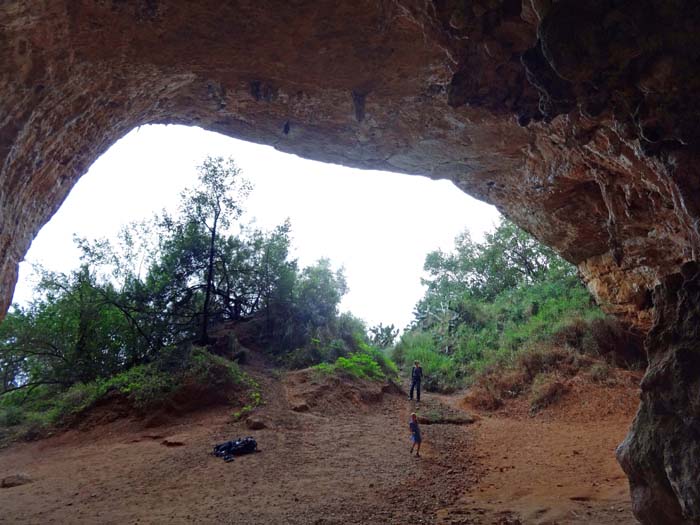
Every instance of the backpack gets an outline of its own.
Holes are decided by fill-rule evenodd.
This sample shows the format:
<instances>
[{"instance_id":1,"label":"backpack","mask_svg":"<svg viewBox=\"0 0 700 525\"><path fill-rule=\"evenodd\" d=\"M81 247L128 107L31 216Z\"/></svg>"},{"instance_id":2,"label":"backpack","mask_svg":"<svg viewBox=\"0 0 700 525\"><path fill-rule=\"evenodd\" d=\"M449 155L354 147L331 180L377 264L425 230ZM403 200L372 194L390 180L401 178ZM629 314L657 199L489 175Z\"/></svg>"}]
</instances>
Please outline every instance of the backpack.
<instances>
[{"instance_id":1,"label":"backpack","mask_svg":"<svg viewBox=\"0 0 700 525\"><path fill-rule=\"evenodd\" d=\"M234 460L234 456L252 453L257 451L257 441L251 437L245 437L215 445L213 449L212 456L221 457L224 461L229 462Z\"/></svg>"}]
</instances>

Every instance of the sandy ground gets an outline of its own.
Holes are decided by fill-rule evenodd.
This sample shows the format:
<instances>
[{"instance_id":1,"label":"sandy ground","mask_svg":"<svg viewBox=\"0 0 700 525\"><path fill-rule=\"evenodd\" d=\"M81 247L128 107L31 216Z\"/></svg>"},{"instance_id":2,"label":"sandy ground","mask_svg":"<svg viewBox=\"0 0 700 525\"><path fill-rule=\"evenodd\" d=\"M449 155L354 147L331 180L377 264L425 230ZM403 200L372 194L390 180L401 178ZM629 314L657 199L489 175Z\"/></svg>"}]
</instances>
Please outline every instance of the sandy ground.
<instances>
[{"instance_id":1,"label":"sandy ground","mask_svg":"<svg viewBox=\"0 0 700 525\"><path fill-rule=\"evenodd\" d=\"M123 420L86 431L72 431L38 442L17 444L0 452L0 478L23 472L35 481L25 485L0 490L0 523L114 523L359 524L387 523L486 524L563 523L636 524L631 514L625 478L614 460L613 449L622 439L634 413L634 387L624 390L599 388L597 395L611 412L603 416L596 401L582 416L575 408L533 418L518 412L482 414L474 425L423 425L424 443L421 459L409 455L407 420L414 405L397 393L374 393L369 401L361 399L356 389L318 389L312 385L260 376L267 404L256 413L268 427L251 432L243 422L231 423L231 409L216 408L166 427L144 430L139 422ZM213 443L252 434L258 441L261 452L227 463L209 455ZM459 407L459 397L449 398L425 395L422 411L440 408L441 403ZM302 413L290 409L306 396L311 409ZM573 391L570 407L580 407Z\"/></svg>"}]
</instances>

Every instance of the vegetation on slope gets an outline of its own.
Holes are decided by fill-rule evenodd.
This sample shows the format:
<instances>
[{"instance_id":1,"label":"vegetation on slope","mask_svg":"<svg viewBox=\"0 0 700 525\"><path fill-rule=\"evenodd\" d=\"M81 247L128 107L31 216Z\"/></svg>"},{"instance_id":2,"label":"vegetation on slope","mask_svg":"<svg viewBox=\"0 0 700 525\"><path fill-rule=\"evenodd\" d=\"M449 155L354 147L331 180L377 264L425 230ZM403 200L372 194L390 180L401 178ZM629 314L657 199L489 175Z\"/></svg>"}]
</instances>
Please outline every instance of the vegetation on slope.
<instances>
[{"instance_id":1,"label":"vegetation on slope","mask_svg":"<svg viewBox=\"0 0 700 525\"><path fill-rule=\"evenodd\" d=\"M425 386L428 390L450 391L467 385L484 377L497 377L521 366L526 355L543 355L549 347L563 348L590 355L619 355L626 345L630 359L638 359L636 341L613 320L607 318L594 302L578 277L575 268L506 219L483 242L475 243L466 232L456 238L454 252L434 251L425 258L426 293L416 306L414 322L404 334L394 350L393 356L398 364L409 364L418 359L424 368Z\"/></svg>"},{"instance_id":2,"label":"vegetation on slope","mask_svg":"<svg viewBox=\"0 0 700 525\"><path fill-rule=\"evenodd\" d=\"M0 425L9 426L36 420L43 425L60 423L71 415L87 409L110 392L124 396L139 410L154 406L187 384L203 384L223 392L253 384L231 360L236 354L226 343L232 333L240 332L245 345L262 349L281 365L298 368L324 363L372 377L380 377L370 369L373 363L385 371L388 361L369 344L388 345L396 335L393 327L376 327L369 337L364 323L351 315L338 313L338 306L347 288L342 270L334 270L327 259L302 269L290 255L290 222L266 232L240 222L244 201L251 188L231 159L207 158L199 168L199 186L183 193L177 215L162 213L145 222L126 226L117 241L76 239L84 257L80 268L66 274L42 271L35 300L26 307L13 306L0 328Z\"/></svg>"},{"instance_id":3,"label":"vegetation on slope","mask_svg":"<svg viewBox=\"0 0 700 525\"><path fill-rule=\"evenodd\" d=\"M338 357L334 363L321 363L312 367L321 374L334 374L357 379L364 379L380 381L388 380L391 381L397 381L398 377L398 368L394 362L389 358L385 352L359 341L360 351L353 353L346 357Z\"/></svg>"}]
</instances>

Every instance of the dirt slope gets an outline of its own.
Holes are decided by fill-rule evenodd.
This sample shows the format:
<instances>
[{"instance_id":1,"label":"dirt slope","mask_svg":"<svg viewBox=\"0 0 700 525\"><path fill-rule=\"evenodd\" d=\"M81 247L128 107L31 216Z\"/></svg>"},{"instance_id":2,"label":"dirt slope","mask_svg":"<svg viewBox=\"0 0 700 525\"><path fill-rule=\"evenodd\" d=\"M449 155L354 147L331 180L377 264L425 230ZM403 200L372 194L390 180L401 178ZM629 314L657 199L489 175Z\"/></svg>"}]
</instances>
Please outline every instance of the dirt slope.
<instances>
[{"instance_id":1,"label":"dirt slope","mask_svg":"<svg viewBox=\"0 0 700 525\"><path fill-rule=\"evenodd\" d=\"M268 428L251 432L242 422L231 423L229 409L214 409L167 427L144 430L138 422L122 420L87 431L73 431L40 442L21 444L0 452L0 478L20 472L34 478L34 483L0 490L0 523L234 523L238 524L505 523L633 523L627 502L626 483L611 454L628 425L632 409L601 422L559 421L497 414L470 425L423 425L424 447L422 459L410 456L406 422L413 407L403 396L389 392L364 402L349 389L315 390L296 378L282 380L257 372L268 404L256 414ZM262 452L226 463L207 454L213 443L250 433L257 438ZM439 409L445 402L457 407L458 398L425 397L423 412ZM312 396L316 405L303 413L291 409L290 398L297 406L301 395ZM330 391L330 402L323 401Z\"/></svg>"}]
</instances>

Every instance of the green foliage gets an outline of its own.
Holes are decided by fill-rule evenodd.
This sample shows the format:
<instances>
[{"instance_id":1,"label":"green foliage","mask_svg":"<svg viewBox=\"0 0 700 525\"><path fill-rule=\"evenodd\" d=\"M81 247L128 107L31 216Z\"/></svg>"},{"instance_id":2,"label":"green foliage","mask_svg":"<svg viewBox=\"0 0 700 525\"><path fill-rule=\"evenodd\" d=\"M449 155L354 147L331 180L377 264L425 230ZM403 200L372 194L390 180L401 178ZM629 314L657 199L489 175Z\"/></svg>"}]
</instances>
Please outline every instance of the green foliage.
<instances>
[{"instance_id":1,"label":"green foliage","mask_svg":"<svg viewBox=\"0 0 700 525\"><path fill-rule=\"evenodd\" d=\"M393 351L393 356L396 362L406 370L410 370L415 361L419 361L423 370L423 385L426 390L448 392L460 387L463 377L463 369L452 357L440 351L431 333L419 331L410 331L403 336Z\"/></svg>"},{"instance_id":2,"label":"green foliage","mask_svg":"<svg viewBox=\"0 0 700 525\"><path fill-rule=\"evenodd\" d=\"M393 354L397 362L408 364L418 359L424 368L425 386L428 390L448 390L463 386L476 374L497 363L512 362L522 349L550 341L576 318L586 327L604 315L592 303L588 292L579 280L573 267L510 222L504 220L494 232L486 235L483 243L474 243L467 233L457 236L453 253L438 251L427 254L425 266L428 277L423 281L427 288L425 295L416 306L414 322L401 338Z\"/></svg>"},{"instance_id":3,"label":"green foliage","mask_svg":"<svg viewBox=\"0 0 700 525\"><path fill-rule=\"evenodd\" d=\"M335 270L326 258L301 270L289 256L291 227L288 221L268 232L237 223L237 232L231 230L241 215L250 186L231 159L207 158L199 168L199 186L182 193L179 213L173 216L163 213L150 220L125 227L116 242L76 240L83 253L83 266L67 275L42 271L36 299L26 308L14 308L0 327L0 397L18 389L47 389L57 393L66 392L76 385L111 380L120 382L118 386L131 393L131 383L151 385L132 389L148 399L172 389L172 380L158 374L151 364L178 361L172 350L189 341L210 342L209 329L222 323L250 323L248 344L267 348L282 364L303 367L322 362L331 362L357 351L367 339L364 322L348 314L339 315L338 306L348 287L342 270Z\"/></svg>"},{"instance_id":4,"label":"green foliage","mask_svg":"<svg viewBox=\"0 0 700 525\"><path fill-rule=\"evenodd\" d=\"M398 367L381 350L364 345L361 351L352 354L347 357L340 357L333 363L321 363L313 367L318 373L329 375L335 374L352 378L376 381L382 381L387 379L395 380L398 374Z\"/></svg>"},{"instance_id":5,"label":"green foliage","mask_svg":"<svg viewBox=\"0 0 700 525\"><path fill-rule=\"evenodd\" d=\"M371 344L379 348L389 348L394 345L400 331L392 324L387 326L385 326L381 323L377 325L369 328L370 340Z\"/></svg>"},{"instance_id":6,"label":"green foliage","mask_svg":"<svg viewBox=\"0 0 700 525\"><path fill-rule=\"evenodd\" d=\"M347 313L327 319L321 324L308 323L308 317L299 312L302 315L280 319L277 325L285 330L287 337L278 339L276 344L271 344L270 349L276 356L280 364L293 369L298 368L305 368L320 363L331 363L340 357L345 357L360 350L367 345L366 329L363 321ZM299 345L292 350L286 350L293 343Z\"/></svg>"},{"instance_id":7,"label":"green foliage","mask_svg":"<svg viewBox=\"0 0 700 525\"><path fill-rule=\"evenodd\" d=\"M98 379L85 383L76 383L63 392L47 386L43 386L27 391L14 391L0 397L0 426L14 426L26 423L37 429L63 424L110 395L124 396L138 412L145 413L163 404L180 389L190 385L197 385L210 391L228 393L249 390L250 402L256 406L261 402L259 387L251 378L241 371L236 363L210 353L203 348L187 346L183 348L172 348L163 354L163 358L148 364L138 365L105 379ZM179 362L175 365L171 356L177 356Z\"/></svg>"},{"instance_id":8,"label":"green foliage","mask_svg":"<svg viewBox=\"0 0 700 525\"><path fill-rule=\"evenodd\" d=\"M252 412L256 408L264 403L260 390L260 386L255 382L251 380L250 382L251 388L249 395L249 402L236 412L232 415L233 422L238 421Z\"/></svg>"}]
</instances>

